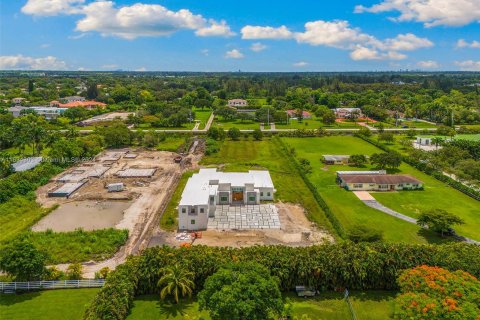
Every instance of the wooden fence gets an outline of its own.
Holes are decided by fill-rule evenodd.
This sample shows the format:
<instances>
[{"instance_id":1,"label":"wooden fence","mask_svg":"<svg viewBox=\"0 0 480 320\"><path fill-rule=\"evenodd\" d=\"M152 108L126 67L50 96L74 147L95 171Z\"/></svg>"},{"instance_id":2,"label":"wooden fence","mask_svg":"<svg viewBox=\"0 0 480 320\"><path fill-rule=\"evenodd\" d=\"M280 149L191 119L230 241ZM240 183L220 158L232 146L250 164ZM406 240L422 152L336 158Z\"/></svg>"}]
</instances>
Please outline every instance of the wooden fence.
<instances>
[{"instance_id":1,"label":"wooden fence","mask_svg":"<svg viewBox=\"0 0 480 320\"><path fill-rule=\"evenodd\" d=\"M70 280L48 281L17 282L0 282L0 293L12 293L18 291L47 290L48 289L60 289L83 288L91 288L104 287L105 279L96 279L94 280Z\"/></svg>"}]
</instances>

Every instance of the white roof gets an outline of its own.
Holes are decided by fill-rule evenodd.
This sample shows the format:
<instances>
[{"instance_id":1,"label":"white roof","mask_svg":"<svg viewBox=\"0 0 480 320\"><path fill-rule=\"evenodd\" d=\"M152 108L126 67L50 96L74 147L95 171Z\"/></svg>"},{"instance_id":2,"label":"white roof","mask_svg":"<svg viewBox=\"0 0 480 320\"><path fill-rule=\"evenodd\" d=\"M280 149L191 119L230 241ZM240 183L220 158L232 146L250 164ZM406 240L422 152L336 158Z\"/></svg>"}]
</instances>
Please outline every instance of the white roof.
<instances>
[{"instance_id":1,"label":"white roof","mask_svg":"<svg viewBox=\"0 0 480 320\"><path fill-rule=\"evenodd\" d=\"M345 108L341 107L343 108L337 108L334 110L339 111L350 111L348 112L360 110L362 109L358 108Z\"/></svg>"},{"instance_id":2,"label":"white roof","mask_svg":"<svg viewBox=\"0 0 480 320\"><path fill-rule=\"evenodd\" d=\"M351 157L348 155L323 155L324 159L327 160L341 160L348 159Z\"/></svg>"},{"instance_id":3,"label":"white roof","mask_svg":"<svg viewBox=\"0 0 480 320\"><path fill-rule=\"evenodd\" d=\"M12 166L15 172L27 171L35 167L39 164L40 164L43 158L41 157L28 157L30 158L25 158L18 161L12 164Z\"/></svg>"},{"instance_id":4,"label":"white roof","mask_svg":"<svg viewBox=\"0 0 480 320\"><path fill-rule=\"evenodd\" d=\"M208 204L209 195L215 195L218 188L218 184L210 184L210 181L218 180L219 184L227 183L234 187L241 187L246 185L244 184L253 184L255 188L273 188L274 186L268 171L252 170L248 172L218 172L216 168L211 168L209 169L200 169L199 173L194 174L188 181L182 194L182 197L179 204L182 205L193 205Z\"/></svg>"}]
</instances>

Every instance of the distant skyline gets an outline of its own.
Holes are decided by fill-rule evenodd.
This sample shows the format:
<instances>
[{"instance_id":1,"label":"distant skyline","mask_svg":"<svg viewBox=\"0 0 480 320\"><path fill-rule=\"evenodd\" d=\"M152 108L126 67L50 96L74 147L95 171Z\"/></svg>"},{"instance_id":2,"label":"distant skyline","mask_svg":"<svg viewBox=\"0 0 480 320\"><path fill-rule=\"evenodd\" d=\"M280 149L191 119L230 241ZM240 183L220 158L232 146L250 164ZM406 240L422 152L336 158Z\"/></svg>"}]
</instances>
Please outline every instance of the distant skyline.
<instances>
[{"instance_id":1,"label":"distant skyline","mask_svg":"<svg viewBox=\"0 0 480 320\"><path fill-rule=\"evenodd\" d=\"M280 0L276 1L154 0L120 0L104 1L82 0L20 0L0 2L0 70L52 70L199 71L289 72L294 71L394 71L402 69L430 71L480 71L480 0L352 0L336 1Z\"/></svg>"}]
</instances>

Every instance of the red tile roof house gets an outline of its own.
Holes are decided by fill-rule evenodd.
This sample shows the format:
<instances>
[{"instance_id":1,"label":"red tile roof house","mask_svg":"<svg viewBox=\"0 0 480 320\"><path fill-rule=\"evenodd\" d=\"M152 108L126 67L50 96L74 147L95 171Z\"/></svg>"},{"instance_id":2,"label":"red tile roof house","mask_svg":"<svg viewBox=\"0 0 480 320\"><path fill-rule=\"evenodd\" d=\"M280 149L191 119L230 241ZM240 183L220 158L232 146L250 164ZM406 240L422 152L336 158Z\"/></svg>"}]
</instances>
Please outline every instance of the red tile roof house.
<instances>
[{"instance_id":1,"label":"red tile roof house","mask_svg":"<svg viewBox=\"0 0 480 320\"><path fill-rule=\"evenodd\" d=\"M297 110L296 110L291 109L286 111L290 119L295 118L299 117L298 116ZM302 118L305 119L311 119L312 117L311 113L310 113L307 111L303 111L302 114Z\"/></svg>"},{"instance_id":2,"label":"red tile roof house","mask_svg":"<svg viewBox=\"0 0 480 320\"><path fill-rule=\"evenodd\" d=\"M50 102L50 106L58 107L63 108L67 108L82 107L88 110L91 110L97 108L97 107L102 109L106 107L106 104L99 102L91 100L89 101L77 101L66 103L61 103L58 101L52 101Z\"/></svg>"},{"instance_id":3,"label":"red tile roof house","mask_svg":"<svg viewBox=\"0 0 480 320\"><path fill-rule=\"evenodd\" d=\"M413 190L423 189L423 182L409 175L401 174L385 174L381 173L377 174L364 174L352 172L337 172L337 182L347 190L352 191L390 191Z\"/></svg>"}]
</instances>

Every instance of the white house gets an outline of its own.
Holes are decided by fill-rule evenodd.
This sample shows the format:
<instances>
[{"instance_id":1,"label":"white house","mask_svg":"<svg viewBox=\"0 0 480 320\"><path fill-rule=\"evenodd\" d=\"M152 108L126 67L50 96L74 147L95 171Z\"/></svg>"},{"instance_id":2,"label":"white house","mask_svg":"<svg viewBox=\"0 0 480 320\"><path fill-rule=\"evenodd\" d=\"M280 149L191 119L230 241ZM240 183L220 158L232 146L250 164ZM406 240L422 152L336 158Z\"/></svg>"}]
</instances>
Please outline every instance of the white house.
<instances>
[{"instance_id":1,"label":"white house","mask_svg":"<svg viewBox=\"0 0 480 320\"><path fill-rule=\"evenodd\" d=\"M230 107L244 107L248 106L248 104L247 100L241 99L233 99L228 101L227 105Z\"/></svg>"},{"instance_id":2,"label":"white house","mask_svg":"<svg viewBox=\"0 0 480 320\"><path fill-rule=\"evenodd\" d=\"M68 108L46 107L38 106L30 107L16 106L8 109L8 110L15 118L20 116L23 110L33 110L38 115L43 116L48 120L54 119L61 115Z\"/></svg>"},{"instance_id":3,"label":"white house","mask_svg":"<svg viewBox=\"0 0 480 320\"><path fill-rule=\"evenodd\" d=\"M238 172L219 172L215 168L211 169L200 169L199 173L193 175L188 181L183 192L178 208L179 222L179 230L199 230L206 229L209 217L214 218L217 205L258 205L263 200L273 200L275 191L274 186L268 171L259 171L253 170L244 173Z\"/></svg>"},{"instance_id":4,"label":"white house","mask_svg":"<svg viewBox=\"0 0 480 320\"><path fill-rule=\"evenodd\" d=\"M351 118L352 116L352 114L356 114L358 118L363 116L362 112L360 108L336 108L335 110L335 114L337 118Z\"/></svg>"},{"instance_id":5,"label":"white house","mask_svg":"<svg viewBox=\"0 0 480 320\"><path fill-rule=\"evenodd\" d=\"M86 100L84 97L80 96L68 96L66 97L60 99L60 100L65 103L77 102L81 102Z\"/></svg>"},{"instance_id":6,"label":"white house","mask_svg":"<svg viewBox=\"0 0 480 320\"><path fill-rule=\"evenodd\" d=\"M342 187L350 191L389 191L412 190L423 189L423 182L409 175L403 174L386 174L386 172L382 170L383 171L337 171L337 182Z\"/></svg>"}]
</instances>

